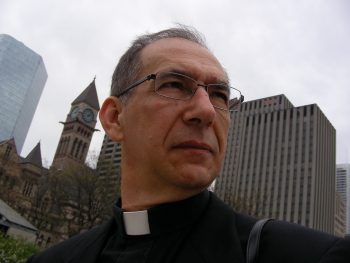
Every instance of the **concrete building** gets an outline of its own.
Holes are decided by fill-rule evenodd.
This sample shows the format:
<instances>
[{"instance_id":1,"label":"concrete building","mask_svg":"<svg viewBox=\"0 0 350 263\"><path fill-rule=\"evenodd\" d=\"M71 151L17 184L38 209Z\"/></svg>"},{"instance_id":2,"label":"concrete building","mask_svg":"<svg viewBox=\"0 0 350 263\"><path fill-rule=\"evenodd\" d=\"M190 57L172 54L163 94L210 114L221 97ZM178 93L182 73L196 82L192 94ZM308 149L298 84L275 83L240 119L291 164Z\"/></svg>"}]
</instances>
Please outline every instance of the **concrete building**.
<instances>
[{"instance_id":1,"label":"concrete building","mask_svg":"<svg viewBox=\"0 0 350 263\"><path fill-rule=\"evenodd\" d=\"M350 164L337 164L336 169L336 191L340 196L343 201L344 201L346 209L346 234L350 235L350 201L349 203L350 197Z\"/></svg>"},{"instance_id":2,"label":"concrete building","mask_svg":"<svg viewBox=\"0 0 350 263\"><path fill-rule=\"evenodd\" d=\"M101 148L97 165L98 172L101 179L108 183L110 188L108 192L111 195L110 198L116 198L120 192L121 170L121 145L113 141L105 134L103 142Z\"/></svg>"},{"instance_id":3,"label":"concrete building","mask_svg":"<svg viewBox=\"0 0 350 263\"><path fill-rule=\"evenodd\" d=\"M222 199L233 206L244 204L243 208L261 217L270 217L293 222L330 233L334 233L335 195L335 129L316 104L295 107L283 94L271 97L250 101L243 103L237 111L232 113L232 124L229 134L227 151L222 172L216 182L215 191Z\"/></svg>"},{"instance_id":4,"label":"concrete building","mask_svg":"<svg viewBox=\"0 0 350 263\"><path fill-rule=\"evenodd\" d=\"M346 204L344 200L338 192L336 192L335 201L335 205L334 230L334 234L341 237L344 237L346 233Z\"/></svg>"},{"instance_id":5,"label":"concrete building","mask_svg":"<svg viewBox=\"0 0 350 263\"><path fill-rule=\"evenodd\" d=\"M32 120L47 78L47 74L44 63L40 55L39 55L9 35L0 34L0 121L1 125L0 130L0 142L11 138L15 139L18 152L21 152L29 128Z\"/></svg>"}]
</instances>

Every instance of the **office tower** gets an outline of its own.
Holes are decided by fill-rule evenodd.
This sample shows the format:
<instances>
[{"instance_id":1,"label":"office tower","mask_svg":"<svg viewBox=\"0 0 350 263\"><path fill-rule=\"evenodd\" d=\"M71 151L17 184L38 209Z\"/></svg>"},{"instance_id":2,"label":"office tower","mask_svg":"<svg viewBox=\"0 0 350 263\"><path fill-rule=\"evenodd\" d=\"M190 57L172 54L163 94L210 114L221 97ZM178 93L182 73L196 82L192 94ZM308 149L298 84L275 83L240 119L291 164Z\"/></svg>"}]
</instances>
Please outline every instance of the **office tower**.
<instances>
[{"instance_id":1,"label":"office tower","mask_svg":"<svg viewBox=\"0 0 350 263\"><path fill-rule=\"evenodd\" d=\"M237 111L232 113L226 156L221 174L216 182L215 191L223 200L233 205L246 206L244 210L249 210L261 217L270 217L297 223L316 229L330 233L334 233L335 191L335 129L316 104L294 107L284 94L243 103Z\"/></svg>"},{"instance_id":2,"label":"office tower","mask_svg":"<svg viewBox=\"0 0 350 263\"><path fill-rule=\"evenodd\" d=\"M121 177L120 179L121 169L121 145L113 141L109 138L107 134L105 134L98 161L97 166L98 173L100 177L106 184L109 188L107 192L110 194L111 199L115 198L120 192L120 185Z\"/></svg>"},{"instance_id":3,"label":"office tower","mask_svg":"<svg viewBox=\"0 0 350 263\"><path fill-rule=\"evenodd\" d=\"M345 204L346 208L346 234L350 235L350 201L349 203L350 197L350 164L337 164L336 169L336 191L341 197Z\"/></svg>"},{"instance_id":4,"label":"office tower","mask_svg":"<svg viewBox=\"0 0 350 263\"><path fill-rule=\"evenodd\" d=\"M346 205L345 200L341 197L340 193L336 192L335 195L335 208L334 227L334 234L338 236L344 237L346 233Z\"/></svg>"},{"instance_id":5,"label":"office tower","mask_svg":"<svg viewBox=\"0 0 350 263\"><path fill-rule=\"evenodd\" d=\"M95 84L95 78L88 86L71 104L71 108L67 116L66 121L62 123L64 126L54 158L53 162L53 166L58 169L62 169L68 166L77 165L85 165L85 161L91 141L93 133L96 131L97 114L100 109Z\"/></svg>"},{"instance_id":6,"label":"office tower","mask_svg":"<svg viewBox=\"0 0 350 263\"><path fill-rule=\"evenodd\" d=\"M47 78L47 74L44 63L40 55L39 55L9 35L0 34L0 124L0 142L14 137L18 153L21 152L24 142Z\"/></svg>"},{"instance_id":7,"label":"office tower","mask_svg":"<svg viewBox=\"0 0 350 263\"><path fill-rule=\"evenodd\" d=\"M118 143L113 141L109 138L107 134L105 134L98 161L97 168L99 171L99 175L102 176L108 175L109 171L117 172L120 171L121 159L121 145Z\"/></svg>"}]
</instances>

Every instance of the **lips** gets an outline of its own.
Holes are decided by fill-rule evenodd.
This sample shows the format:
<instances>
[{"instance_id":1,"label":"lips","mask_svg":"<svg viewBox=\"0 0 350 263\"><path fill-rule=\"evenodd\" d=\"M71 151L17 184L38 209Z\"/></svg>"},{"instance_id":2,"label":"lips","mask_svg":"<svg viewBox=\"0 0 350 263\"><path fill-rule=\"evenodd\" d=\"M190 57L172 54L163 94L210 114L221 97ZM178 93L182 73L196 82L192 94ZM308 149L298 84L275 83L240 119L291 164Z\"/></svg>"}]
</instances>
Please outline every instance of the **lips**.
<instances>
[{"instance_id":1,"label":"lips","mask_svg":"<svg viewBox=\"0 0 350 263\"><path fill-rule=\"evenodd\" d=\"M209 145L203 142L192 140L188 141L185 141L175 145L173 148L186 149L204 150L209 152L212 153L214 152L213 148Z\"/></svg>"}]
</instances>

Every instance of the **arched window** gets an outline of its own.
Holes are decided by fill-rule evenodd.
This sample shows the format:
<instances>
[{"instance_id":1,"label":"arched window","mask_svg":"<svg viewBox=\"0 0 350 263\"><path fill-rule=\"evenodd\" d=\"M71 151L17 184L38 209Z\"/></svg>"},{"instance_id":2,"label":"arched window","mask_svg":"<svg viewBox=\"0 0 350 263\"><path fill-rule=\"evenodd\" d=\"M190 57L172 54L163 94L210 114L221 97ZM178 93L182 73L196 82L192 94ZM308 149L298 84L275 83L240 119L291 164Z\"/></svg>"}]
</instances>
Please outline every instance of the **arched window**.
<instances>
[{"instance_id":1,"label":"arched window","mask_svg":"<svg viewBox=\"0 0 350 263\"><path fill-rule=\"evenodd\" d=\"M87 145L87 143L84 143L83 146L80 156L80 158L78 159L82 159L86 149Z\"/></svg>"},{"instance_id":2,"label":"arched window","mask_svg":"<svg viewBox=\"0 0 350 263\"><path fill-rule=\"evenodd\" d=\"M82 145L82 141L80 140L79 139L78 147L77 148L74 156L77 158L78 158L78 154L80 150Z\"/></svg>"},{"instance_id":3,"label":"arched window","mask_svg":"<svg viewBox=\"0 0 350 263\"><path fill-rule=\"evenodd\" d=\"M70 155L72 155L73 156L75 148L76 148L77 140L77 138L75 138L73 144L73 145L71 149Z\"/></svg>"},{"instance_id":4,"label":"arched window","mask_svg":"<svg viewBox=\"0 0 350 263\"><path fill-rule=\"evenodd\" d=\"M57 152L56 155L60 155L61 154L62 146L62 137L59 143L57 148Z\"/></svg>"},{"instance_id":5,"label":"arched window","mask_svg":"<svg viewBox=\"0 0 350 263\"><path fill-rule=\"evenodd\" d=\"M70 137L67 137L66 140L64 150L64 154L66 154L68 152L70 140Z\"/></svg>"}]
</instances>

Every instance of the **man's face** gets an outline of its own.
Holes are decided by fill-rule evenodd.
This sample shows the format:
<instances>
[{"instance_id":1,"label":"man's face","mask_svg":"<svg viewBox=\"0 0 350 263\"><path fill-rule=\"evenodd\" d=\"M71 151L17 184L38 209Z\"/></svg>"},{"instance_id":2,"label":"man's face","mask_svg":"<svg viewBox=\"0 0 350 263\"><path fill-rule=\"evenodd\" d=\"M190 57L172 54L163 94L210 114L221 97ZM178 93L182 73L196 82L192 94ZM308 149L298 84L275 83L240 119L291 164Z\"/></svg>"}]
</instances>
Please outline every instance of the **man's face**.
<instances>
[{"instance_id":1,"label":"man's face","mask_svg":"<svg viewBox=\"0 0 350 263\"><path fill-rule=\"evenodd\" d=\"M216 109L211 104L207 93L203 88L199 88L191 100L183 101L161 97L154 92L154 80L145 82L136 88L121 112L119 118L122 129L122 154L123 160L122 165L123 177L127 177L129 172L138 178L136 184L141 187L161 191L181 190L199 192L208 186L219 174L224 157L228 130L230 121L228 112ZM144 49L141 54L141 60L143 64L143 69L139 76L139 80L150 74L165 71L172 71L181 72L205 84L227 81L226 75L217 59L206 49L197 44L183 39L172 38L157 41Z\"/></svg>"}]
</instances>

